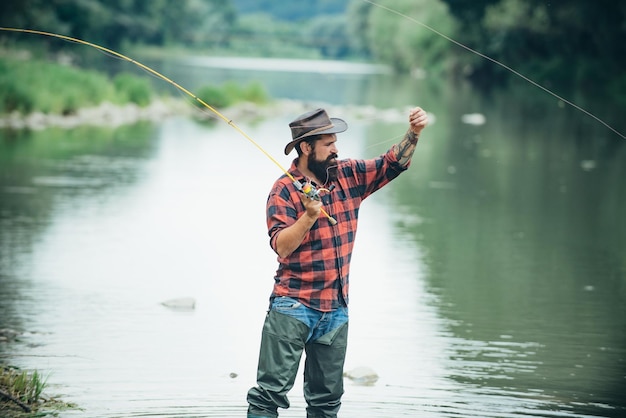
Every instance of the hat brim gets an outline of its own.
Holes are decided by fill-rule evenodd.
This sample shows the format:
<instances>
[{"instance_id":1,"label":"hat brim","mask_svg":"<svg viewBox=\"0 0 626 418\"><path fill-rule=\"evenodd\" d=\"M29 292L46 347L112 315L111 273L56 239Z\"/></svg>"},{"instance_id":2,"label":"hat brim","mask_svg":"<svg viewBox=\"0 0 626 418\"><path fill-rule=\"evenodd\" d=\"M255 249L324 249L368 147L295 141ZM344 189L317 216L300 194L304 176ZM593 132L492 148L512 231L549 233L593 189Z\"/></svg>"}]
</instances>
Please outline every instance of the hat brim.
<instances>
[{"instance_id":1,"label":"hat brim","mask_svg":"<svg viewBox=\"0 0 626 418\"><path fill-rule=\"evenodd\" d=\"M327 129L321 131L313 132L308 132L294 139L285 146L284 152L286 156L294 149L295 145L308 137L318 135L330 134L335 133L339 133L343 132L347 130L347 123L343 120L339 118L329 118L333 126Z\"/></svg>"}]
</instances>

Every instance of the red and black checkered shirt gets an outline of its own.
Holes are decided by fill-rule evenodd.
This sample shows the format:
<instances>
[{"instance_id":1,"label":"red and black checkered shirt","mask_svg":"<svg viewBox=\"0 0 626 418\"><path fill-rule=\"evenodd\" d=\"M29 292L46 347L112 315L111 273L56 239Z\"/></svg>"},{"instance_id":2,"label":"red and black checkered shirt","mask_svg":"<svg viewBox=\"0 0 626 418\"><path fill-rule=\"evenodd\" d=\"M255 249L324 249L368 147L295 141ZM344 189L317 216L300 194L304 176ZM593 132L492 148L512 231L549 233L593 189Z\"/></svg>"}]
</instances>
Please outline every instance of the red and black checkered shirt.
<instances>
[{"instance_id":1,"label":"red and black checkered shirt","mask_svg":"<svg viewBox=\"0 0 626 418\"><path fill-rule=\"evenodd\" d=\"M278 257L279 266L276 272L274 287L270 299L279 296L286 296L298 299L303 304L317 310L326 312L348 304L348 299L350 262L356 234L359 208L363 200L398 176L401 172L407 169L399 164L393 152L389 151L379 157L371 160L356 160L348 159L338 161L338 177L331 192L322 194L323 207L338 223L333 226L327 217L321 215L317 220L299 247L288 257ZM271 248L276 252L276 239L281 230L293 224L305 211L300 195L290 178L283 174L275 183L269 195L267 203L267 222ZM304 183L304 177L297 169L294 160L289 171L294 177Z\"/></svg>"}]
</instances>

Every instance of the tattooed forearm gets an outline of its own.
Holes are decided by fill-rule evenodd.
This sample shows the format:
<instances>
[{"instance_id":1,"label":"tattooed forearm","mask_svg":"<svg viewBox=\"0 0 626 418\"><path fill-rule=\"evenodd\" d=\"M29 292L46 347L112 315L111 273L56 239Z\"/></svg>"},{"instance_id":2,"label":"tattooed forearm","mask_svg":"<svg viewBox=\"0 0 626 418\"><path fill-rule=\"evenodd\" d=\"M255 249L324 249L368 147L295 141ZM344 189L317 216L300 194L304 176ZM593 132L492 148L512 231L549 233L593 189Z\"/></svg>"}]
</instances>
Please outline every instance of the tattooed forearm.
<instances>
[{"instance_id":1,"label":"tattooed forearm","mask_svg":"<svg viewBox=\"0 0 626 418\"><path fill-rule=\"evenodd\" d=\"M404 167L408 166L410 162L416 147L418 140L418 136L410 130L408 130L403 139L398 144L394 145L393 149L400 165Z\"/></svg>"}]
</instances>

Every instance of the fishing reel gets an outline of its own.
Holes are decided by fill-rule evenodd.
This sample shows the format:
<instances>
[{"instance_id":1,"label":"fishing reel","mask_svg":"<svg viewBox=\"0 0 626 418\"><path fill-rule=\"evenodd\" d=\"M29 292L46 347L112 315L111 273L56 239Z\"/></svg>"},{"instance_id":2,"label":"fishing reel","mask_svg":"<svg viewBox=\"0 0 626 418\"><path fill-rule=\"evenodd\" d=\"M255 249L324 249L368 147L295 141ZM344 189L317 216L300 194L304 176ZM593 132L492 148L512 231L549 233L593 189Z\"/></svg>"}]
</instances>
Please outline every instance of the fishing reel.
<instances>
[{"instance_id":1,"label":"fishing reel","mask_svg":"<svg viewBox=\"0 0 626 418\"><path fill-rule=\"evenodd\" d=\"M328 189L324 188L317 188L309 182L303 184L299 181L292 178L293 179L293 183L297 190L301 192L305 195L311 199L321 201L320 192L328 192L332 191L335 187L335 185L331 185ZM328 219L331 225L336 225L337 221L331 216L322 208L321 211Z\"/></svg>"},{"instance_id":2,"label":"fishing reel","mask_svg":"<svg viewBox=\"0 0 626 418\"><path fill-rule=\"evenodd\" d=\"M333 190L335 186L331 185L328 189L324 188L317 188L309 182L302 184L300 181L296 180L293 183L297 190L301 192L305 195L311 199L320 201L321 199L320 192L329 192Z\"/></svg>"}]
</instances>

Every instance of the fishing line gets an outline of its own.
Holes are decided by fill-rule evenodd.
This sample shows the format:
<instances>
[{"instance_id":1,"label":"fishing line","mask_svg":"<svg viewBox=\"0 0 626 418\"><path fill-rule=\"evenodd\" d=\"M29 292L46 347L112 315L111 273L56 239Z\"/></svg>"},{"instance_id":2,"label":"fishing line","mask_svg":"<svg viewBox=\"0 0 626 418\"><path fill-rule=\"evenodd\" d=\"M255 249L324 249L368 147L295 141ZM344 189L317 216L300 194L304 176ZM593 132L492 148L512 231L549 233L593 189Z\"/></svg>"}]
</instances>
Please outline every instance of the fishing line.
<instances>
[{"instance_id":1,"label":"fishing line","mask_svg":"<svg viewBox=\"0 0 626 418\"><path fill-rule=\"evenodd\" d=\"M193 109L201 114L216 120L216 116L212 112L207 111L205 107L200 107L196 106L192 100L190 100L189 96L185 94L180 89L176 88L173 90L186 102L193 105ZM107 50L96 48L98 52L107 57L120 61L129 61L129 58L123 58L119 56L109 52ZM158 80L162 80L163 78L154 74L154 73L140 66L140 69L151 77ZM63 39L69 42L74 44L81 45L81 43L74 39ZM6 29L5 27L0 29Z\"/></svg>"},{"instance_id":2,"label":"fishing line","mask_svg":"<svg viewBox=\"0 0 626 418\"><path fill-rule=\"evenodd\" d=\"M395 141L403 137L405 135L404 134L396 136L390 138L368 146L364 149L369 149L375 147L386 144L390 142Z\"/></svg>"},{"instance_id":3,"label":"fishing line","mask_svg":"<svg viewBox=\"0 0 626 418\"><path fill-rule=\"evenodd\" d=\"M303 185L297 180L270 154L230 119L188 90L169 78L153 69L133 59L118 52L96 44L76 38L50 32L36 30L4 27L0 27L0 30L12 32L32 34L46 36L55 38L92 47L102 52L129 62L137 66L160 79L170 84L180 91L184 93L192 98L221 119L235 130L257 148L277 166L293 183L295 187L306 195L311 198L317 196L319 191L309 184ZM321 213L328 218L331 224L334 225L338 222L321 207Z\"/></svg>"},{"instance_id":4,"label":"fishing line","mask_svg":"<svg viewBox=\"0 0 626 418\"><path fill-rule=\"evenodd\" d=\"M512 68L496 60L459 42L422 22L403 13L370 0L361 0L367 3L395 14L419 25L442 37L458 46L487 60L498 65L547 93L567 104L587 115L603 125L615 133L622 138L626 140L626 136L595 115L572 102L564 98L520 73Z\"/></svg>"}]
</instances>

